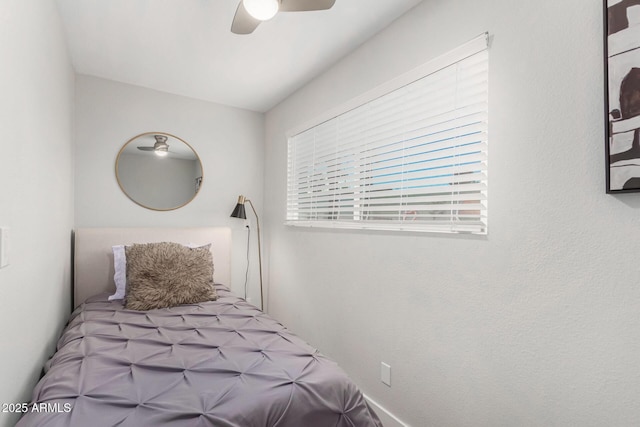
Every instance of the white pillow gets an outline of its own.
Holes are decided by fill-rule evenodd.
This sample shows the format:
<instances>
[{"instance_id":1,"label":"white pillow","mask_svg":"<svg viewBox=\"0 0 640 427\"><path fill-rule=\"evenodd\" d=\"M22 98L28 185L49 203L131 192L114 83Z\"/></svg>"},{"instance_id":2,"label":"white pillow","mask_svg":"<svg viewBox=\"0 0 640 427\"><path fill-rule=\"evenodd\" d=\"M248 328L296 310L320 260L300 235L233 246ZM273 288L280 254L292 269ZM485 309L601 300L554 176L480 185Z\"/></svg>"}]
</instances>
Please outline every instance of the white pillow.
<instances>
[{"instance_id":1,"label":"white pillow","mask_svg":"<svg viewBox=\"0 0 640 427\"><path fill-rule=\"evenodd\" d=\"M121 300L125 298L127 281L126 280L126 258L125 245L116 245L112 247L114 262L114 280L116 288L116 292L108 297L108 301L115 300ZM186 246L193 249L201 247L210 246L210 244L198 244L190 243L184 246Z\"/></svg>"},{"instance_id":2,"label":"white pillow","mask_svg":"<svg viewBox=\"0 0 640 427\"><path fill-rule=\"evenodd\" d=\"M108 297L108 300L124 299L126 292L126 262L125 245L116 245L112 247L114 262L114 280L116 287L116 292L112 295Z\"/></svg>"}]
</instances>

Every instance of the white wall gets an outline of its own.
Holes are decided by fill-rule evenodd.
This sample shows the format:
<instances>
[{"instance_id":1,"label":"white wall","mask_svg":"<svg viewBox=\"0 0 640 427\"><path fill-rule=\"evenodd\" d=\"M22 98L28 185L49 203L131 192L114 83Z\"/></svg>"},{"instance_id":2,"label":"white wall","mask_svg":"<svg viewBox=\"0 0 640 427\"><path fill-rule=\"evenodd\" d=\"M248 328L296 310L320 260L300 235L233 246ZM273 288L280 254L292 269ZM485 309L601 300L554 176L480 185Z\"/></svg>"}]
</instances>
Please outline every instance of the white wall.
<instances>
[{"instance_id":1,"label":"white wall","mask_svg":"<svg viewBox=\"0 0 640 427\"><path fill-rule=\"evenodd\" d=\"M10 266L0 269L0 320L1 325L0 364L0 403L29 402L32 389L39 377L43 364L53 351L60 332L70 313L70 246L73 223L73 162L72 147L73 72L64 42L60 21L53 0L2 0L0 6L0 225L11 228ZM20 414L0 413L0 426L13 426Z\"/></svg>"},{"instance_id":2,"label":"white wall","mask_svg":"<svg viewBox=\"0 0 640 427\"><path fill-rule=\"evenodd\" d=\"M264 146L263 141L263 115L261 114L79 74L76 79L76 114L75 227L123 227L144 226L151 227L174 226L186 227L205 226L230 226L233 234L232 281L230 285L238 294L243 295L246 263L246 230L242 221L229 218L240 194L250 197L261 212L262 206ZM115 160L120 149L130 138L145 132L162 132L176 135L188 143L199 154L203 167L203 181L201 189L193 201L179 209L171 211L154 211L143 208L129 200L119 188L115 173ZM249 296L255 304L259 302L257 262L253 262L249 279ZM255 228L255 223L251 217L251 225ZM257 247L254 239L252 249Z\"/></svg>"},{"instance_id":3,"label":"white wall","mask_svg":"<svg viewBox=\"0 0 640 427\"><path fill-rule=\"evenodd\" d=\"M640 369L640 299L638 249L640 195L605 195L603 92L602 5L601 0L525 1L501 0L430 0L422 3L266 115L266 167L267 233L269 244L269 312L340 363L368 395L411 426L640 426ZM489 233L486 238L476 237L312 230L285 227L286 165L286 131L486 31L490 31L490 156ZM387 387L379 381L381 360L392 365L392 387Z\"/></svg>"}]
</instances>

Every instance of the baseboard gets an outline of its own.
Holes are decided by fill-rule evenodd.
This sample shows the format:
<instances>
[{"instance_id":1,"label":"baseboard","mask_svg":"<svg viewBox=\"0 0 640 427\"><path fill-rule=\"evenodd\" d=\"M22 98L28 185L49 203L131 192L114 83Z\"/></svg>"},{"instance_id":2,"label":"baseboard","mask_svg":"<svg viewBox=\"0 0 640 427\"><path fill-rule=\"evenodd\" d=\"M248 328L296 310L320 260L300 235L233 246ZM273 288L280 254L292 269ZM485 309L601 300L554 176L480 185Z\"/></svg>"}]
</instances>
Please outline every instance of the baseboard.
<instances>
[{"instance_id":1,"label":"baseboard","mask_svg":"<svg viewBox=\"0 0 640 427\"><path fill-rule=\"evenodd\" d=\"M374 401L365 394L364 396L366 400L373 408L376 413L380 419L384 427L410 427L409 425L403 422L397 417Z\"/></svg>"}]
</instances>

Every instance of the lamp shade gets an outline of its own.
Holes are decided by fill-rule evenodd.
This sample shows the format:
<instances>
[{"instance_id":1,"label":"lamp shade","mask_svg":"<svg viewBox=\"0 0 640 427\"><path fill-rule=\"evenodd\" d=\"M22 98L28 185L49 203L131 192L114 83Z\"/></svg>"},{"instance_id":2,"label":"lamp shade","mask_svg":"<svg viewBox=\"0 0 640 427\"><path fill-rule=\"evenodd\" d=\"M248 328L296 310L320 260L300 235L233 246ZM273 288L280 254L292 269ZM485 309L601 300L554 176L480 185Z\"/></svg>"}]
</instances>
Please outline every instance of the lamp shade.
<instances>
[{"instance_id":1,"label":"lamp shade","mask_svg":"<svg viewBox=\"0 0 640 427\"><path fill-rule=\"evenodd\" d=\"M243 0L244 7L249 14L254 18L261 21L265 21L270 19L274 17L278 11L279 7L279 4L277 0Z\"/></svg>"},{"instance_id":2,"label":"lamp shade","mask_svg":"<svg viewBox=\"0 0 640 427\"><path fill-rule=\"evenodd\" d=\"M239 196L238 201L238 202L230 216L234 218L246 219L245 202L245 197L243 196Z\"/></svg>"}]
</instances>

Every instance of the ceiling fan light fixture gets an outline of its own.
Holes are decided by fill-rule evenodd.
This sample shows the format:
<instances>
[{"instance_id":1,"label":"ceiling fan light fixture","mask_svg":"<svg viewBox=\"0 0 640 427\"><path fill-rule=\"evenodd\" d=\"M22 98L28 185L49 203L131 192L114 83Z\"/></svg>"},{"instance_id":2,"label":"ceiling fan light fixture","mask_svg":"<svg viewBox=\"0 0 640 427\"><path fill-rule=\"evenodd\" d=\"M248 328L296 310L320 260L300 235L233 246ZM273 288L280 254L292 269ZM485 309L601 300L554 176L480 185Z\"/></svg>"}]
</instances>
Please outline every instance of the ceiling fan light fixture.
<instances>
[{"instance_id":1,"label":"ceiling fan light fixture","mask_svg":"<svg viewBox=\"0 0 640 427\"><path fill-rule=\"evenodd\" d=\"M279 9L279 4L278 0L242 0L245 8L248 13L253 17L258 20L263 21L267 21L275 16Z\"/></svg>"},{"instance_id":2,"label":"ceiling fan light fixture","mask_svg":"<svg viewBox=\"0 0 640 427\"><path fill-rule=\"evenodd\" d=\"M168 155L168 150L157 149L153 151L157 156L162 157L164 157Z\"/></svg>"}]
</instances>

